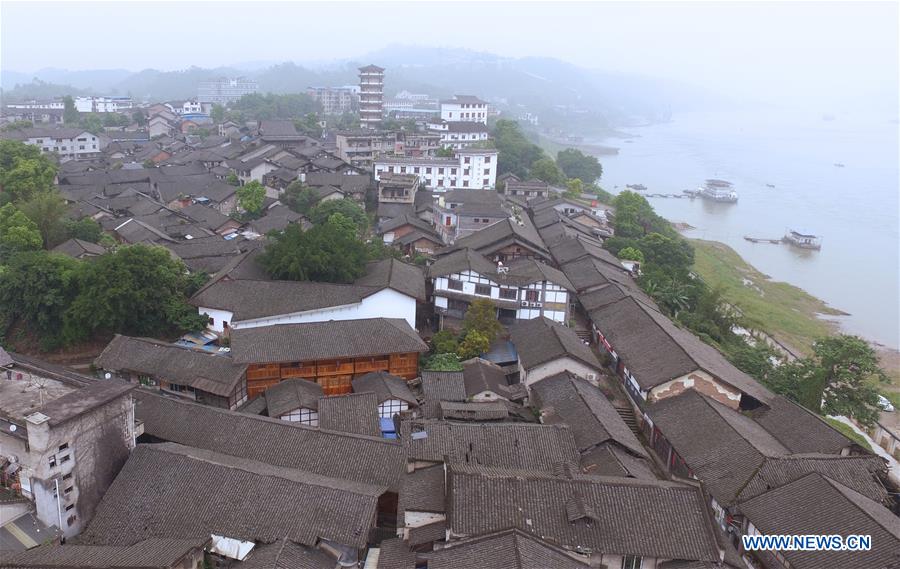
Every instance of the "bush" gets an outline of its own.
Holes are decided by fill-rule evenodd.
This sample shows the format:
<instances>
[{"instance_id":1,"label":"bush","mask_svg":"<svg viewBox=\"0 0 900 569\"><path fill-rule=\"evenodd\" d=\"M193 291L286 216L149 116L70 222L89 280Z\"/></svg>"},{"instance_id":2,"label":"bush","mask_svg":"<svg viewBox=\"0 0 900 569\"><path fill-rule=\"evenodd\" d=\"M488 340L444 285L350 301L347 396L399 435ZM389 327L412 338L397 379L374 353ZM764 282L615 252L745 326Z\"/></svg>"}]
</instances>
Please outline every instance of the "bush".
<instances>
[{"instance_id":1,"label":"bush","mask_svg":"<svg viewBox=\"0 0 900 569\"><path fill-rule=\"evenodd\" d=\"M471 358L477 357L487 352L490 348L490 342L487 336L473 329L466 333L457 350L457 354L463 361Z\"/></svg>"},{"instance_id":2,"label":"bush","mask_svg":"<svg viewBox=\"0 0 900 569\"><path fill-rule=\"evenodd\" d=\"M442 330L434 335L431 341L434 354L456 353L459 346L458 340L455 334L448 330Z\"/></svg>"},{"instance_id":3,"label":"bush","mask_svg":"<svg viewBox=\"0 0 900 569\"><path fill-rule=\"evenodd\" d=\"M424 361L423 368L426 371L441 371L446 372L463 371L463 367L458 356L454 353L445 353L441 354L437 354L428 358Z\"/></svg>"}]
</instances>

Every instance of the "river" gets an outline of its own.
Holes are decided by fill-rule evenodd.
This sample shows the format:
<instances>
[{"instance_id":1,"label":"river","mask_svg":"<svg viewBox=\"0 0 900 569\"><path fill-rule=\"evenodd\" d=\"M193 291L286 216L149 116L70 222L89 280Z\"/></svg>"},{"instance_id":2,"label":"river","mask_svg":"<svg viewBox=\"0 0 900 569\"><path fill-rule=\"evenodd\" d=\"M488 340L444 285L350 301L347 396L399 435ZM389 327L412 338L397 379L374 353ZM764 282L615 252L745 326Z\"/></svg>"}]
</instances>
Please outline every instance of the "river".
<instances>
[{"instance_id":1,"label":"river","mask_svg":"<svg viewBox=\"0 0 900 569\"><path fill-rule=\"evenodd\" d=\"M900 182L897 116L848 113L826 120L820 112L743 111L676 114L669 123L627 128L628 137L585 141L620 147L620 154L599 156L604 169L602 187L617 194L627 184L644 184L648 193L680 194L684 189L695 189L707 178L721 178L732 182L740 197L737 204L719 204L700 199L648 198L659 214L674 222L685 222L696 228L685 232L686 236L724 242L734 248L744 259L774 279L794 284L850 315L838 318L843 330L894 348L900 348ZM821 251L803 251L781 244L754 244L743 239L744 235L779 239L790 228L823 236Z\"/></svg>"}]
</instances>

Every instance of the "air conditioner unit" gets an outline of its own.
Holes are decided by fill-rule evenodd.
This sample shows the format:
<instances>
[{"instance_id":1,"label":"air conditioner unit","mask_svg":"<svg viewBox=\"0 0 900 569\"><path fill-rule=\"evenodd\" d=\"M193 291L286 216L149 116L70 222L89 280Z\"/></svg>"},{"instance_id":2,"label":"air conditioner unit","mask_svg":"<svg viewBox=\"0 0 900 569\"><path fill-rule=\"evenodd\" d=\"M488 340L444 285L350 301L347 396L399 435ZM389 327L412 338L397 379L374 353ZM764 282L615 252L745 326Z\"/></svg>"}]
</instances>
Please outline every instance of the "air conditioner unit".
<instances>
[{"instance_id":1,"label":"air conditioner unit","mask_svg":"<svg viewBox=\"0 0 900 569\"><path fill-rule=\"evenodd\" d=\"M596 374L592 373L587 373L586 375L586 379L590 382L595 382L597 378L596 379Z\"/></svg>"},{"instance_id":2,"label":"air conditioner unit","mask_svg":"<svg viewBox=\"0 0 900 569\"><path fill-rule=\"evenodd\" d=\"M542 303L538 302L534 302L530 304L532 305L530 306L538 308L542 307Z\"/></svg>"},{"instance_id":3,"label":"air conditioner unit","mask_svg":"<svg viewBox=\"0 0 900 569\"><path fill-rule=\"evenodd\" d=\"M529 306L529 302L524 300L522 301L521 302L521 306L525 307Z\"/></svg>"}]
</instances>

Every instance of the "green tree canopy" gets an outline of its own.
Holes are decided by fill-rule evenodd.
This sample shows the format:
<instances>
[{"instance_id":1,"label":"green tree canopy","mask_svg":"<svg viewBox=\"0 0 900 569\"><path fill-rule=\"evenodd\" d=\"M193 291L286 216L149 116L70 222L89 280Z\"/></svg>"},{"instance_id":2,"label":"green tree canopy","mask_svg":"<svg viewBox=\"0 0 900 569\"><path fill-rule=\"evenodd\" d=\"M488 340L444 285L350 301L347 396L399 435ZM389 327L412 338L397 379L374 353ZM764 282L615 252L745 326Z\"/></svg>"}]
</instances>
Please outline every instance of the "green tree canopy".
<instances>
[{"instance_id":1,"label":"green tree canopy","mask_svg":"<svg viewBox=\"0 0 900 569\"><path fill-rule=\"evenodd\" d=\"M34 222L41 234L44 247L48 249L62 242L65 238L65 229L64 220L67 210L65 201L56 189L33 195L30 199L21 203L20 210Z\"/></svg>"},{"instance_id":2,"label":"green tree canopy","mask_svg":"<svg viewBox=\"0 0 900 569\"><path fill-rule=\"evenodd\" d=\"M644 256L640 249L633 247L625 247L619 251L617 255L619 259L627 260L631 260L643 263L644 261Z\"/></svg>"},{"instance_id":3,"label":"green tree canopy","mask_svg":"<svg viewBox=\"0 0 900 569\"><path fill-rule=\"evenodd\" d=\"M94 243L99 243L103 234L102 227L94 220L88 217L77 220L64 220L64 227L67 238L74 238Z\"/></svg>"},{"instance_id":4,"label":"green tree canopy","mask_svg":"<svg viewBox=\"0 0 900 569\"><path fill-rule=\"evenodd\" d=\"M366 247L348 228L347 218L336 212L332 220L313 227L304 232L298 224L289 225L283 232L274 236L260 257L260 263L272 277L278 279L349 283L363 275L365 271Z\"/></svg>"},{"instance_id":5,"label":"green tree canopy","mask_svg":"<svg viewBox=\"0 0 900 569\"><path fill-rule=\"evenodd\" d=\"M490 300L483 298L478 298L472 301L464 316L463 325L463 330L465 335L474 330L482 334L487 338L489 343L493 343L502 330L502 327L497 319L496 309Z\"/></svg>"},{"instance_id":6,"label":"green tree canopy","mask_svg":"<svg viewBox=\"0 0 900 569\"><path fill-rule=\"evenodd\" d=\"M530 168L530 175L551 185L559 185L565 181L565 176L551 157L544 156L533 162Z\"/></svg>"},{"instance_id":7,"label":"green tree canopy","mask_svg":"<svg viewBox=\"0 0 900 569\"><path fill-rule=\"evenodd\" d=\"M41 234L36 224L14 205L10 203L0 207L0 259L17 252L41 249L43 241Z\"/></svg>"},{"instance_id":8,"label":"green tree canopy","mask_svg":"<svg viewBox=\"0 0 900 569\"><path fill-rule=\"evenodd\" d=\"M205 328L206 319L186 302L186 292L191 283L184 263L173 258L165 248L139 244L121 247L88 263L82 263L76 275L78 294L65 312L65 339L71 342L83 340L97 333L118 333L146 336L160 336Z\"/></svg>"},{"instance_id":9,"label":"green tree canopy","mask_svg":"<svg viewBox=\"0 0 900 569\"><path fill-rule=\"evenodd\" d=\"M457 354L461 360L465 360L479 356L489 350L491 342L486 335L476 330L472 329L467 332L458 347Z\"/></svg>"},{"instance_id":10,"label":"green tree canopy","mask_svg":"<svg viewBox=\"0 0 900 569\"><path fill-rule=\"evenodd\" d=\"M670 237L677 234L668 222L663 218L657 215L645 198L634 192L628 191L623 191L614 198L612 205L616 208L613 223L616 236L626 238L632 237L639 238L646 234L655 232Z\"/></svg>"},{"instance_id":11,"label":"green tree canopy","mask_svg":"<svg viewBox=\"0 0 900 569\"><path fill-rule=\"evenodd\" d=\"M56 174L56 167L47 157L42 155L37 147L11 140L0 140L0 203L11 201L26 200L38 193L46 191L52 188Z\"/></svg>"},{"instance_id":12,"label":"green tree canopy","mask_svg":"<svg viewBox=\"0 0 900 569\"><path fill-rule=\"evenodd\" d=\"M427 358L423 363L423 369L427 371L444 371L448 372L457 371L463 371L463 367L456 353L440 353Z\"/></svg>"},{"instance_id":13,"label":"green tree canopy","mask_svg":"<svg viewBox=\"0 0 900 569\"><path fill-rule=\"evenodd\" d=\"M512 173L521 178L527 178L530 166L541 158L545 157L544 151L538 146L527 139L522 131L518 122L512 120L502 119L496 122L492 135L495 145L499 152L497 174Z\"/></svg>"},{"instance_id":14,"label":"green tree canopy","mask_svg":"<svg viewBox=\"0 0 900 569\"><path fill-rule=\"evenodd\" d=\"M238 112L242 118L255 120L278 119L292 119L306 116L319 110L319 104L311 97L304 93L285 94L281 95L270 93L265 94L255 93L245 95L230 105L231 110Z\"/></svg>"},{"instance_id":15,"label":"green tree canopy","mask_svg":"<svg viewBox=\"0 0 900 569\"><path fill-rule=\"evenodd\" d=\"M238 188L236 192L239 207L251 215L257 214L261 209L265 198L265 188L260 182L253 180Z\"/></svg>"},{"instance_id":16,"label":"green tree canopy","mask_svg":"<svg viewBox=\"0 0 900 569\"><path fill-rule=\"evenodd\" d=\"M285 190L284 194L281 199L291 210L307 216L318 201L318 197L317 193L302 182L298 180L291 183Z\"/></svg>"},{"instance_id":17,"label":"green tree canopy","mask_svg":"<svg viewBox=\"0 0 900 569\"><path fill-rule=\"evenodd\" d=\"M40 338L42 350L56 349L62 342L62 334L65 312L75 296L74 276L80 262L64 255L52 254L45 251L33 251L13 255L9 264L0 273L0 333L15 321L22 321L28 330Z\"/></svg>"},{"instance_id":18,"label":"green tree canopy","mask_svg":"<svg viewBox=\"0 0 900 569\"><path fill-rule=\"evenodd\" d=\"M63 122L67 125L72 126L79 123L80 115L79 111L76 109L74 101L70 95L67 95L63 98L64 106Z\"/></svg>"},{"instance_id":19,"label":"green tree canopy","mask_svg":"<svg viewBox=\"0 0 900 569\"><path fill-rule=\"evenodd\" d=\"M431 340L432 347L434 354L452 353L456 353L459 346L459 343L456 335L452 332L448 330L443 330L434 334Z\"/></svg>"},{"instance_id":20,"label":"green tree canopy","mask_svg":"<svg viewBox=\"0 0 900 569\"><path fill-rule=\"evenodd\" d=\"M232 172L227 175L225 181L230 185L234 186L238 186L240 185L240 181L238 177L235 173Z\"/></svg>"},{"instance_id":21,"label":"green tree canopy","mask_svg":"<svg viewBox=\"0 0 900 569\"><path fill-rule=\"evenodd\" d=\"M571 199L576 199L581 197L584 190L584 185L582 180L576 178L574 179L569 179L566 183L567 189L564 194L564 197Z\"/></svg>"},{"instance_id":22,"label":"green tree canopy","mask_svg":"<svg viewBox=\"0 0 900 569\"><path fill-rule=\"evenodd\" d=\"M224 123L226 115L226 111L225 107L219 104L213 104L212 108L210 112L210 116L214 123L219 124Z\"/></svg>"},{"instance_id":23,"label":"green tree canopy","mask_svg":"<svg viewBox=\"0 0 900 569\"><path fill-rule=\"evenodd\" d=\"M132 121L136 123L140 127L144 127L148 123L147 119L146 114L143 109L138 109L132 113Z\"/></svg>"},{"instance_id":24,"label":"green tree canopy","mask_svg":"<svg viewBox=\"0 0 900 569\"><path fill-rule=\"evenodd\" d=\"M596 157L582 153L581 151L573 148L568 148L557 153L557 158L556 162L566 177L579 179L588 184L592 184L602 176L602 167Z\"/></svg>"},{"instance_id":25,"label":"green tree canopy","mask_svg":"<svg viewBox=\"0 0 900 569\"><path fill-rule=\"evenodd\" d=\"M309 211L309 216L310 220L313 224L320 225L326 222L335 213L340 213L345 217L351 219L358 229L359 234L363 236L368 228L369 221L364 209L354 201L347 199L339 199L321 202Z\"/></svg>"}]
</instances>

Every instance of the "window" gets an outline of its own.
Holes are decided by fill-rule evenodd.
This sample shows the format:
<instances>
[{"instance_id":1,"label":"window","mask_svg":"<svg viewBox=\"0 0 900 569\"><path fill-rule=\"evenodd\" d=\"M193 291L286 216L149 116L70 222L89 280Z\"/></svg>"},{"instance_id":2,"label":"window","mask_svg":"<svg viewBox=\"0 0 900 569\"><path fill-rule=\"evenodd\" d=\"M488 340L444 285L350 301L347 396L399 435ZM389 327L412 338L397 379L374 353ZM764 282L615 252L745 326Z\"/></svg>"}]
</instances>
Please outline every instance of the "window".
<instances>
[{"instance_id":1,"label":"window","mask_svg":"<svg viewBox=\"0 0 900 569\"><path fill-rule=\"evenodd\" d=\"M77 141L80 142L86 142L87 140L87 139L83 137L84 138L78 138Z\"/></svg>"},{"instance_id":2,"label":"window","mask_svg":"<svg viewBox=\"0 0 900 569\"><path fill-rule=\"evenodd\" d=\"M48 458L49 467L54 469L57 465L56 454L52 455Z\"/></svg>"},{"instance_id":3,"label":"window","mask_svg":"<svg viewBox=\"0 0 900 569\"><path fill-rule=\"evenodd\" d=\"M208 324L211 326L214 326L215 324L215 319L212 317L211 316L208 320Z\"/></svg>"},{"instance_id":4,"label":"window","mask_svg":"<svg viewBox=\"0 0 900 569\"><path fill-rule=\"evenodd\" d=\"M69 444L67 443L61 444L58 448L59 451L63 451L69 448Z\"/></svg>"},{"instance_id":5,"label":"window","mask_svg":"<svg viewBox=\"0 0 900 569\"><path fill-rule=\"evenodd\" d=\"M486 296L490 296L491 292L491 286L484 284L475 284L475 294L480 295Z\"/></svg>"},{"instance_id":6,"label":"window","mask_svg":"<svg viewBox=\"0 0 900 569\"><path fill-rule=\"evenodd\" d=\"M438 174L443 175L444 173L444 169L445 168L441 167L439 168L438 169Z\"/></svg>"},{"instance_id":7,"label":"window","mask_svg":"<svg viewBox=\"0 0 900 569\"><path fill-rule=\"evenodd\" d=\"M61 458L59 462L61 464L63 464L69 461L70 459L70 455L66 455L62 457Z\"/></svg>"},{"instance_id":8,"label":"window","mask_svg":"<svg viewBox=\"0 0 900 569\"><path fill-rule=\"evenodd\" d=\"M489 179L487 178L486 177L483 181L483 186L485 187L489 186Z\"/></svg>"},{"instance_id":9,"label":"window","mask_svg":"<svg viewBox=\"0 0 900 569\"><path fill-rule=\"evenodd\" d=\"M82 150L86 149L85 148L85 146L83 145L79 145L79 149Z\"/></svg>"},{"instance_id":10,"label":"window","mask_svg":"<svg viewBox=\"0 0 900 569\"><path fill-rule=\"evenodd\" d=\"M469 158L471 157L465 157L464 160L464 164L470 164L471 159Z\"/></svg>"},{"instance_id":11,"label":"window","mask_svg":"<svg viewBox=\"0 0 900 569\"><path fill-rule=\"evenodd\" d=\"M642 557L636 556L623 556L622 569L642 569Z\"/></svg>"},{"instance_id":12,"label":"window","mask_svg":"<svg viewBox=\"0 0 900 569\"><path fill-rule=\"evenodd\" d=\"M426 170L426 174L432 174L432 169L431 167L427 167Z\"/></svg>"},{"instance_id":13,"label":"window","mask_svg":"<svg viewBox=\"0 0 900 569\"><path fill-rule=\"evenodd\" d=\"M75 508L74 504L70 504L65 507L65 511L70 511Z\"/></svg>"},{"instance_id":14,"label":"window","mask_svg":"<svg viewBox=\"0 0 900 569\"><path fill-rule=\"evenodd\" d=\"M457 168L451 168L451 170L450 174L455 176L457 173Z\"/></svg>"},{"instance_id":15,"label":"window","mask_svg":"<svg viewBox=\"0 0 900 569\"><path fill-rule=\"evenodd\" d=\"M395 415L407 410L408 406L405 402L395 399L390 399L379 405L379 412L380 418L384 418L391 419Z\"/></svg>"},{"instance_id":16,"label":"window","mask_svg":"<svg viewBox=\"0 0 900 569\"><path fill-rule=\"evenodd\" d=\"M72 477L72 473L70 473L65 475L61 478L64 480L70 480Z\"/></svg>"},{"instance_id":17,"label":"window","mask_svg":"<svg viewBox=\"0 0 900 569\"><path fill-rule=\"evenodd\" d=\"M415 167L413 171L414 171L414 173L418 174L420 173L420 169L419 167Z\"/></svg>"},{"instance_id":18,"label":"window","mask_svg":"<svg viewBox=\"0 0 900 569\"><path fill-rule=\"evenodd\" d=\"M540 302L540 292L536 290L526 290L526 294L525 299L530 302Z\"/></svg>"},{"instance_id":19,"label":"window","mask_svg":"<svg viewBox=\"0 0 900 569\"><path fill-rule=\"evenodd\" d=\"M484 175L489 175L490 173L490 169L488 168L486 169L484 169Z\"/></svg>"},{"instance_id":20,"label":"window","mask_svg":"<svg viewBox=\"0 0 900 569\"><path fill-rule=\"evenodd\" d=\"M463 290L463 283L459 280L448 278L448 289L460 291Z\"/></svg>"},{"instance_id":21,"label":"window","mask_svg":"<svg viewBox=\"0 0 900 569\"><path fill-rule=\"evenodd\" d=\"M74 524L77 518L74 514L67 519L67 525L70 527Z\"/></svg>"},{"instance_id":22,"label":"window","mask_svg":"<svg viewBox=\"0 0 900 569\"><path fill-rule=\"evenodd\" d=\"M501 288L499 292L500 298L510 300L517 300L518 294L517 296L518 291L515 289Z\"/></svg>"},{"instance_id":23,"label":"window","mask_svg":"<svg viewBox=\"0 0 900 569\"><path fill-rule=\"evenodd\" d=\"M467 169L464 169L463 175L467 176L470 175L470 169L466 168Z\"/></svg>"},{"instance_id":24,"label":"window","mask_svg":"<svg viewBox=\"0 0 900 569\"><path fill-rule=\"evenodd\" d=\"M64 494L66 495L70 494L73 490L73 488L74 487L70 486L66 488L65 487Z\"/></svg>"},{"instance_id":25,"label":"window","mask_svg":"<svg viewBox=\"0 0 900 569\"><path fill-rule=\"evenodd\" d=\"M463 183L463 187L467 187L469 186L469 182L468 180L464 180Z\"/></svg>"}]
</instances>

